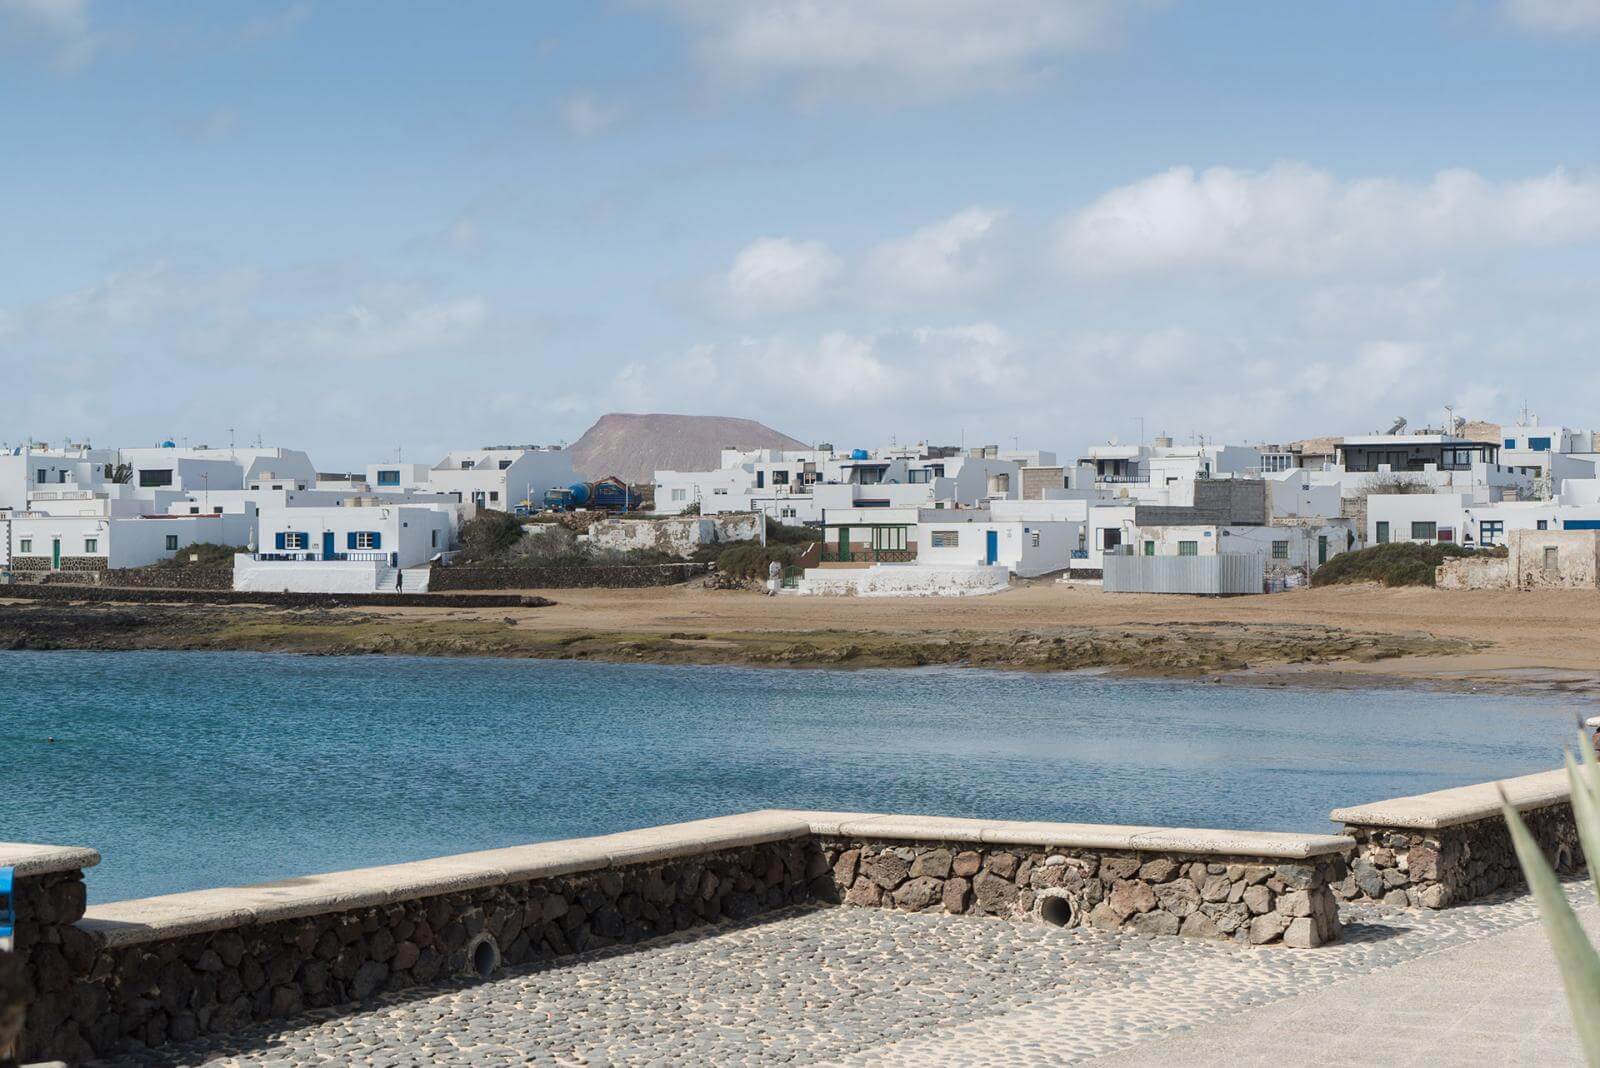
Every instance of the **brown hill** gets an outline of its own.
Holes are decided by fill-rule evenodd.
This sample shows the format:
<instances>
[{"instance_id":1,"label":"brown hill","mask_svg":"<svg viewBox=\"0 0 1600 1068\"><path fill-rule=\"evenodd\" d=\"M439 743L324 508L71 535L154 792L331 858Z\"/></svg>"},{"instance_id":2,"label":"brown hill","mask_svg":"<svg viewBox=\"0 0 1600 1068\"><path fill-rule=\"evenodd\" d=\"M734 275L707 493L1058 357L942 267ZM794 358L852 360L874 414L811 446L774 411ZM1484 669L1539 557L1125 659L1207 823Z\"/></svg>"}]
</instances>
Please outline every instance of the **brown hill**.
<instances>
[{"instance_id":1,"label":"brown hill","mask_svg":"<svg viewBox=\"0 0 1600 1068\"><path fill-rule=\"evenodd\" d=\"M630 483L649 483L656 470L709 470L718 467L722 448L757 449L805 449L808 445L752 420L711 416L611 413L603 416L569 447L576 473L589 480L614 475Z\"/></svg>"}]
</instances>

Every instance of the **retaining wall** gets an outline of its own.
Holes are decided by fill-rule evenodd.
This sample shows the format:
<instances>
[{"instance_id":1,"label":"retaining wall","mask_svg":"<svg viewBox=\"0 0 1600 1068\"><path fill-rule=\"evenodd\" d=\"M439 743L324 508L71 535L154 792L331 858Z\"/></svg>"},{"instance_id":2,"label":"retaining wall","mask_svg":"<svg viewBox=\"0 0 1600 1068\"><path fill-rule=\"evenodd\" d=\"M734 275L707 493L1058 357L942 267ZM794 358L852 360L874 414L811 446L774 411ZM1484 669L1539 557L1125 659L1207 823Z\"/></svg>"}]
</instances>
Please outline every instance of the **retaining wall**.
<instances>
[{"instance_id":1,"label":"retaining wall","mask_svg":"<svg viewBox=\"0 0 1600 1068\"><path fill-rule=\"evenodd\" d=\"M430 591L585 588L640 588L679 584L709 570L705 564L677 564L636 566L556 567L437 566L431 569Z\"/></svg>"},{"instance_id":2,"label":"retaining wall","mask_svg":"<svg viewBox=\"0 0 1600 1068\"><path fill-rule=\"evenodd\" d=\"M1311 947L1338 935L1326 887L1349 840L1335 837L780 811L764 811L604 836L485 851L418 862L84 907L83 869L99 861L93 850L0 844L0 863L19 866L19 947L35 994L27 1025L27 1056L79 1060L232 1030L311 1009L345 1005L455 975L488 976L503 964L524 965L588 949L629 944L726 918L738 920L803 902L928 910Z\"/></svg>"},{"instance_id":3,"label":"retaining wall","mask_svg":"<svg viewBox=\"0 0 1600 1068\"><path fill-rule=\"evenodd\" d=\"M1344 853L1352 844L1344 837L1048 823L1017 823L960 819L799 813L810 818L842 901L851 905L1036 919L1047 923L1232 940L1257 945L1278 943L1297 948L1310 948L1338 939L1339 921L1331 884L1346 877Z\"/></svg>"},{"instance_id":4,"label":"retaining wall","mask_svg":"<svg viewBox=\"0 0 1600 1068\"><path fill-rule=\"evenodd\" d=\"M1414 907L1441 908L1526 885L1502 814L1496 784L1488 783L1333 810L1331 816L1357 844L1348 875L1332 887L1340 900L1369 900ZM1500 784L1559 873L1582 871L1585 861L1571 806L1568 777L1563 769L1506 780Z\"/></svg>"},{"instance_id":5,"label":"retaining wall","mask_svg":"<svg viewBox=\"0 0 1600 1068\"><path fill-rule=\"evenodd\" d=\"M823 596L975 596L1003 592L1009 589L1009 568L1002 566L943 567L912 564L874 564L864 567L808 567L797 587L801 594Z\"/></svg>"}]
</instances>

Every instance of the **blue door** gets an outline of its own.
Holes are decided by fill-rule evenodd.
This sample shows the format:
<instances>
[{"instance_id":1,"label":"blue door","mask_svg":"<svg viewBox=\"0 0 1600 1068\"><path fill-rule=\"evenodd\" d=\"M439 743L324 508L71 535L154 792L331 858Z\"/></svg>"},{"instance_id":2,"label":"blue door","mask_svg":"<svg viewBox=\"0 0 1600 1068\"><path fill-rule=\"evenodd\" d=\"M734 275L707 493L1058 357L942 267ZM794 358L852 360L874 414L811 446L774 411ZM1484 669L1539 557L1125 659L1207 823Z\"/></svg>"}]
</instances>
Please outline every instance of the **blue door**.
<instances>
[{"instance_id":1,"label":"blue door","mask_svg":"<svg viewBox=\"0 0 1600 1068\"><path fill-rule=\"evenodd\" d=\"M333 531L325 531L322 536L322 559L329 560L333 558L335 551L335 543Z\"/></svg>"},{"instance_id":2,"label":"blue door","mask_svg":"<svg viewBox=\"0 0 1600 1068\"><path fill-rule=\"evenodd\" d=\"M998 553L998 531L991 530L986 532L986 564L993 565L997 563Z\"/></svg>"}]
</instances>

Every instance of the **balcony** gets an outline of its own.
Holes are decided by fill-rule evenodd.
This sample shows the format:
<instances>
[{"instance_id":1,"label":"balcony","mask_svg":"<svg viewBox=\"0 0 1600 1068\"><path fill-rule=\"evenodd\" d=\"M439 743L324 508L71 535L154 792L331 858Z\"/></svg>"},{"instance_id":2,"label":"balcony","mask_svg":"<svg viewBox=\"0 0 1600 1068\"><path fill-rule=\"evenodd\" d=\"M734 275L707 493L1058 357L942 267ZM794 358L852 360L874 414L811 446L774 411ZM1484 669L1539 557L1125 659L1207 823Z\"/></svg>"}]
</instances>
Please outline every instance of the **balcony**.
<instances>
[{"instance_id":1,"label":"balcony","mask_svg":"<svg viewBox=\"0 0 1600 1068\"><path fill-rule=\"evenodd\" d=\"M317 551L295 550L275 550L252 554L252 560L267 562L367 562L388 563L391 557L390 553L379 550L354 550L327 554Z\"/></svg>"},{"instance_id":2,"label":"balcony","mask_svg":"<svg viewBox=\"0 0 1600 1068\"><path fill-rule=\"evenodd\" d=\"M1132 475L1096 475L1095 482L1103 484L1147 484L1151 481L1149 474L1134 474Z\"/></svg>"}]
</instances>

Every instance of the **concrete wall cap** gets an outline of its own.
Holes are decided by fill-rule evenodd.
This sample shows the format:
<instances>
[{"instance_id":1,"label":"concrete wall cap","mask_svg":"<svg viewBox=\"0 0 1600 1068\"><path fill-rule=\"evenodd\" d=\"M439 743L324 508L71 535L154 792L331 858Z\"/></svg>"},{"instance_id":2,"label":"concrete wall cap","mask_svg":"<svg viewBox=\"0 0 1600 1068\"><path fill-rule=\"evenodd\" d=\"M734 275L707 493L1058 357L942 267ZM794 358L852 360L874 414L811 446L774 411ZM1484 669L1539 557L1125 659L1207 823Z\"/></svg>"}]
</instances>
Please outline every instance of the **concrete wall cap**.
<instances>
[{"instance_id":1,"label":"concrete wall cap","mask_svg":"<svg viewBox=\"0 0 1600 1068\"><path fill-rule=\"evenodd\" d=\"M792 811L792 815L809 821L813 833L831 837L971 843L1147 852L1167 852L1289 859L1298 859L1342 852L1355 846L1354 840L1343 836L1273 832L1027 821L996 821L904 815Z\"/></svg>"},{"instance_id":2,"label":"concrete wall cap","mask_svg":"<svg viewBox=\"0 0 1600 1068\"><path fill-rule=\"evenodd\" d=\"M89 868L98 864L101 858L96 850L83 847L50 845L26 843L0 842L0 867L12 867L16 877L28 877Z\"/></svg>"},{"instance_id":3,"label":"concrete wall cap","mask_svg":"<svg viewBox=\"0 0 1600 1068\"><path fill-rule=\"evenodd\" d=\"M252 923L254 913L242 904L235 889L225 888L189 892L109 903L88 909L77 926L101 938L108 948L112 948L226 929Z\"/></svg>"},{"instance_id":4,"label":"concrete wall cap","mask_svg":"<svg viewBox=\"0 0 1600 1068\"><path fill-rule=\"evenodd\" d=\"M1507 798L1519 811L1570 802L1570 787L1565 769L1558 769L1494 782L1477 784L1335 809L1329 816L1334 822L1347 825L1405 828L1426 830L1443 828L1484 819L1499 819L1501 813L1498 786L1504 788Z\"/></svg>"}]
</instances>

